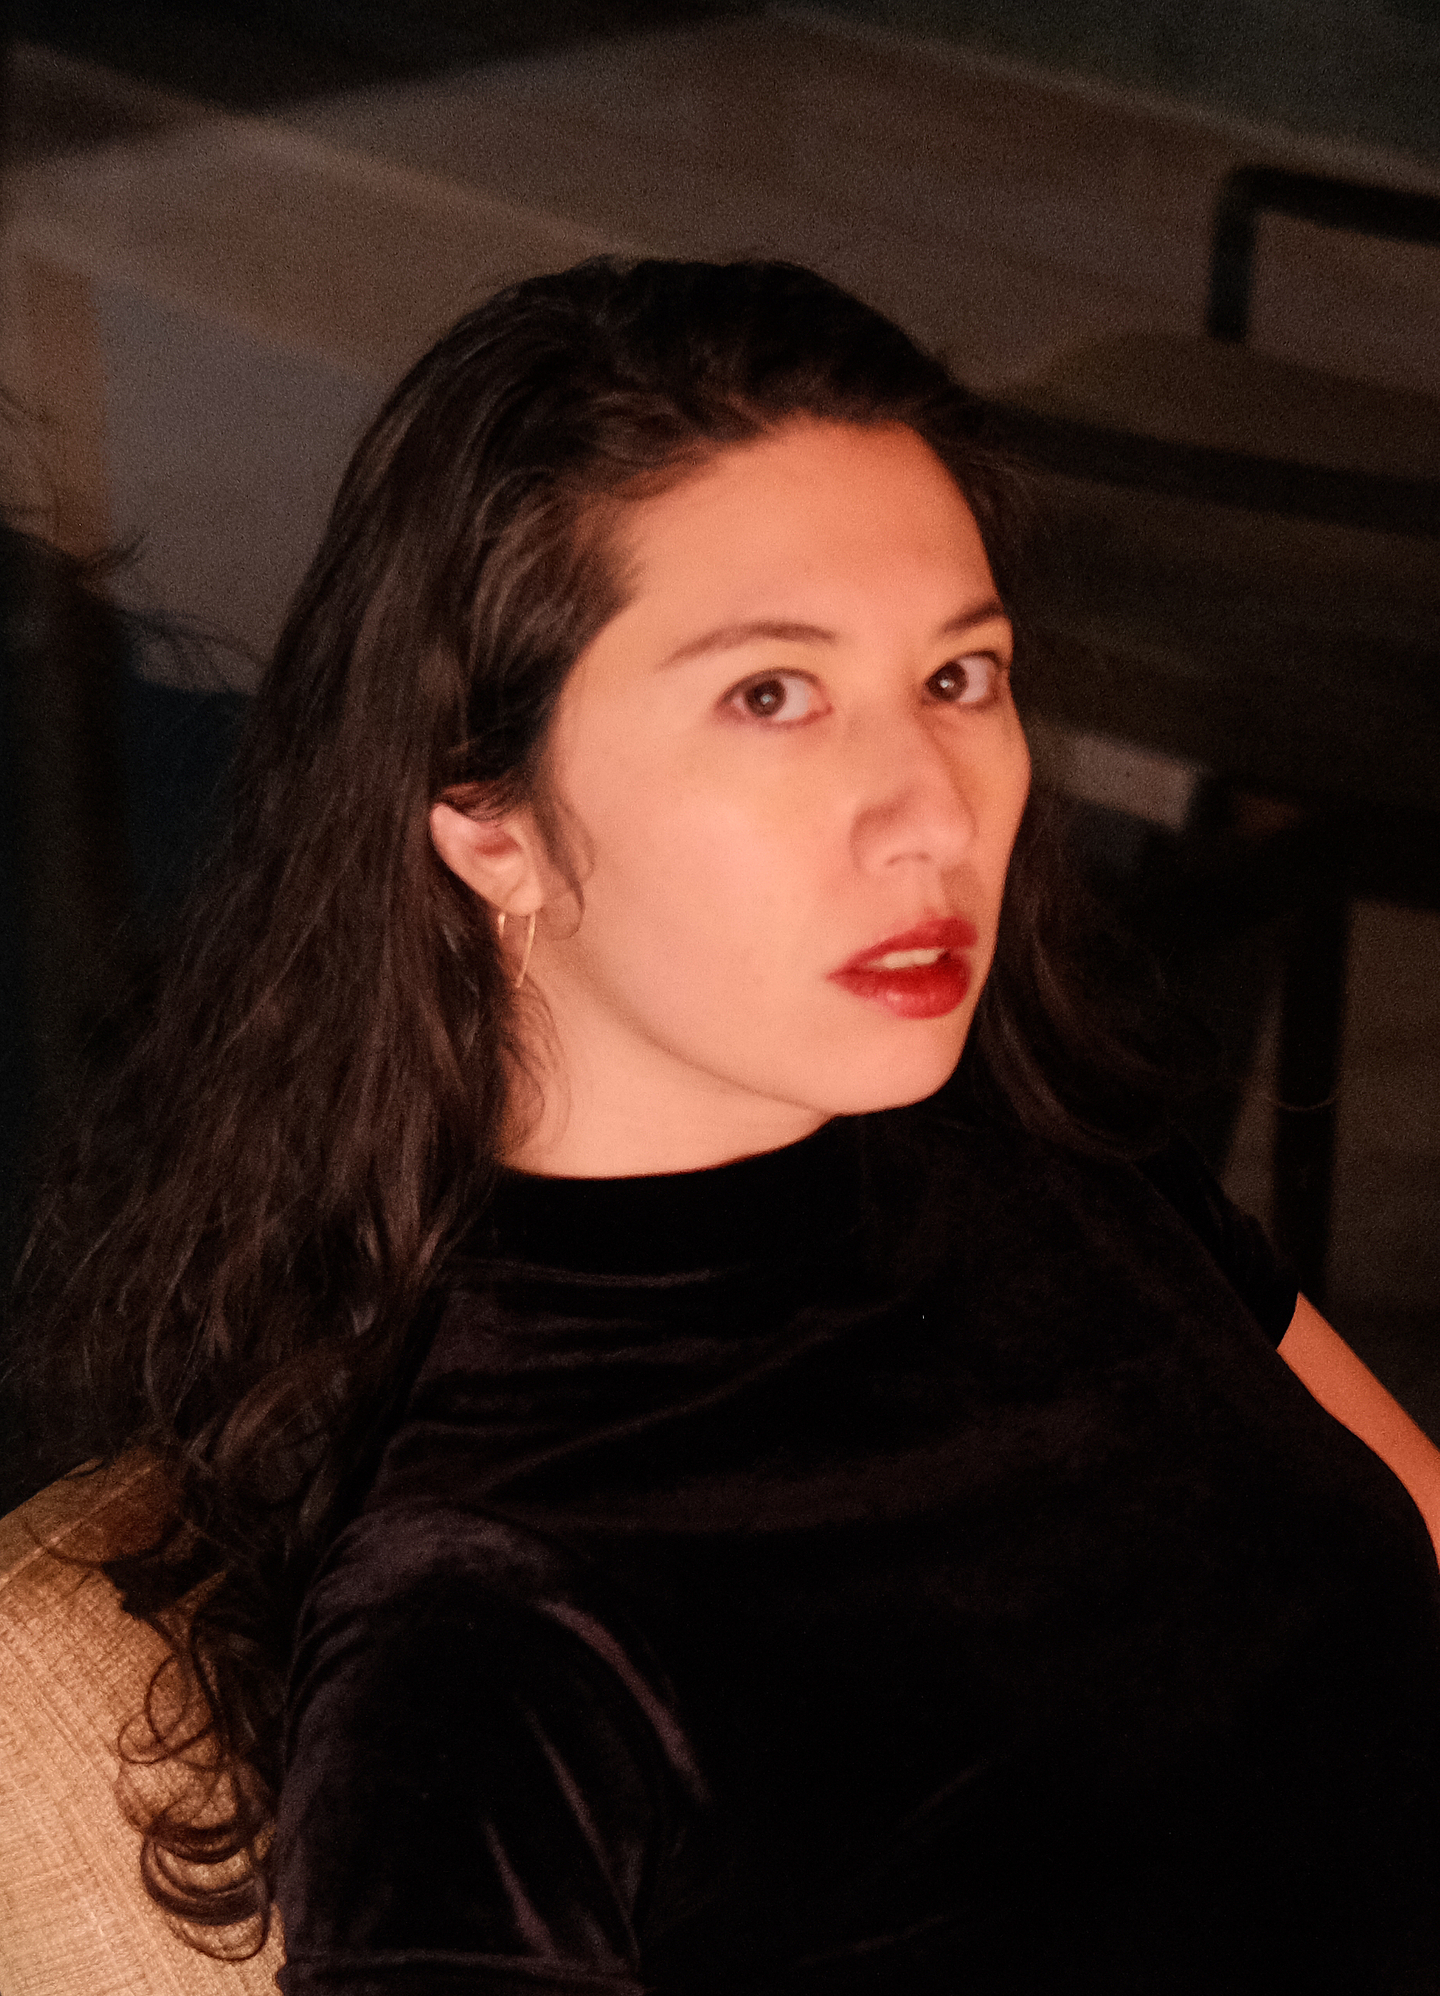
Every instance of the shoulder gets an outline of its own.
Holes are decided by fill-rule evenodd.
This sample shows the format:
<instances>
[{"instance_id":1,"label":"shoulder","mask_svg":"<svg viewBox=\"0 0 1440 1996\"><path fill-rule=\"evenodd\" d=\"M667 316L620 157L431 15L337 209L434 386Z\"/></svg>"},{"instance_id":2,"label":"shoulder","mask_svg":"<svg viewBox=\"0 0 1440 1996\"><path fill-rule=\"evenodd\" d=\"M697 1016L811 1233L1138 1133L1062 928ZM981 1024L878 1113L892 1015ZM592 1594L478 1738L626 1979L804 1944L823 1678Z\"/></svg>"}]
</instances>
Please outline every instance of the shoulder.
<instances>
[{"instance_id":1,"label":"shoulder","mask_svg":"<svg viewBox=\"0 0 1440 1996\"><path fill-rule=\"evenodd\" d=\"M472 1688L483 1678L495 1692L505 1682L534 1687L542 1678L619 1703L662 1738L672 1734L671 1695L662 1672L595 1570L546 1536L487 1513L445 1501L408 1500L370 1504L340 1535L304 1597L297 1637L292 1687L298 1703L307 1683L332 1672L343 1655L366 1675L391 1672L432 1690L456 1672Z\"/></svg>"},{"instance_id":2,"label":"shoulder","mask_svg":"<svg viewBox=\"0 0 1440 1996\"><path fill-rule=\"evenodd\" d=\"M317 1768L332 1787L346 1759L362 1771L377 1760L407 1769L440 1762L473 1770L531 1756L539 1739L555 1765L623 1769L631 1813L665 1819L680 1798L703 1792L670 1683L650 1650L590 1567L538 1533L445 1503L408 1503L367 1509L343 1531L304 1597L292 1662L286 1718L287 1783L302 1791Z\"/></svg>"},{"instance_id":3,"label":"shoulder","mask_svg":"<svg viewBox=\"0 0 1440 1996\"><path fill-rule=\"evenodd\" d=\"M305 1597L287 1701L284 1775L276 1836L277 1888L291 1961L304 1965L297 1989L347 1987L360 1964L389 1989L398 1958L449 1986L458 1961L488 1987L496 1969L545 1989L600 1985L636 1990L636 1921L652 1875L704 1798L668 1684L643 1644L599 1596L598 1581L541 1535L451 1504L409 1502L368 1508L341 1535Z\"/></svg>"},{"instance_id":4,"label":"shoulder","mask_svg":"<svg viewBox=\"0 0 1440 1996\"><path fill-rule=\"evenodd\" d=\"M1262 1222L1232 1202L1191 1141L1175 1132L1161 1147L1137 1159L1091 1155L1035 1135L1010 1121L959 1114L943 1093L899 1118L893 1140L953 1196L960 1187L984 1210L987 1225L1000 1239L1012 1237L1029 1251L1064 1253L1087 1239L1110 1256L1137 1266L1193 1263L1198 1249L1202 1266L1217 1272L1276 1345L1294 1316L1299 1287L1292 1269L1271 1243ZM1167 1242L1180 1248L1180 1262L1166 1252Z\"/></svg>"},{"instance_id":5,"label":"shoulder","mask_svg":"<svg viewBox=\"0 0 1440 1996\"><path fill-rule=\"evenodd\" d=\"M1230 1199L1189 1139L1177 1136L1163 1149L1143 1161L1137 1168L1197 1237L1276 1346L1292 1323L1299 1295L1298 1280L1288 1261L1275 1249L1262 1222Z\"/></svg>"}]
</instances>

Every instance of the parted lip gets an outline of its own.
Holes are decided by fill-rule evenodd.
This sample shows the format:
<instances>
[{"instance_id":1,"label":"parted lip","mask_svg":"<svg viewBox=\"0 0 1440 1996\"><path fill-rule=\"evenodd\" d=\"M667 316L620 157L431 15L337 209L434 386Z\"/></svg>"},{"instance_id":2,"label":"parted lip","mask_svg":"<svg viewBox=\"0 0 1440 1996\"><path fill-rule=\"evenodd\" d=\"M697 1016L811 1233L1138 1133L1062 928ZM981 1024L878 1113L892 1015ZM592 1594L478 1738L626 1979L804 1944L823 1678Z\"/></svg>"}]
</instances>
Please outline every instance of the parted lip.
<instances>
[{"instance_id":1,"label":"parted lip","mask_svg":"<svg viewBox=\"0 0 1440 1996\"><path fill-rule=\"evenodd\" d=\"M980 938L973 924L958 918L946 917L930 919L902 933L882 940L857 953L830 975L839 976L875 969L876 960L893 952L934 949L955 952L974 947Z\"/></svg>"}]
</instances>

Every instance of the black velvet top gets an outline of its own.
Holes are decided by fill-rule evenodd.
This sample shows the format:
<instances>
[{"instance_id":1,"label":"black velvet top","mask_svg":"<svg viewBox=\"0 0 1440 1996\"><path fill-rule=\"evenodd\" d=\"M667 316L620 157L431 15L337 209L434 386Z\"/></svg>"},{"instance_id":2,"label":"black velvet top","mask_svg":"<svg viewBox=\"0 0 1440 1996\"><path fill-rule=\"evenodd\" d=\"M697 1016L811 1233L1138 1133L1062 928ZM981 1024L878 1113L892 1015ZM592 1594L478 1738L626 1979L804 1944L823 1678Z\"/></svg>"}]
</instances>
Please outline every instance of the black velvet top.
<instances>
[{"instance_id":1,"label":"black velvet top","mask_svg":"<svg viewBox=\"0 0 1440 1996\"><path fill-rule=\"evenodd\" d=\"M801 1145L709 1172L603 1182L508 1178L477 1234L367 1502L339 1538L308 1594L295 1655L278 1849L288 1996L961 1996L1440 1990L1440 1950L1425 1923L1435 1894L1440 1717L1440 1580L1422 1520L1391 1472L1318 1407L1275 1353L1296 1296L1256 1229L1178 1152L1147 1169L1079 1160L1014 1132L964 1128L939 1098L918 1108L832 1123Z\"/></svg>"}]
</instances>

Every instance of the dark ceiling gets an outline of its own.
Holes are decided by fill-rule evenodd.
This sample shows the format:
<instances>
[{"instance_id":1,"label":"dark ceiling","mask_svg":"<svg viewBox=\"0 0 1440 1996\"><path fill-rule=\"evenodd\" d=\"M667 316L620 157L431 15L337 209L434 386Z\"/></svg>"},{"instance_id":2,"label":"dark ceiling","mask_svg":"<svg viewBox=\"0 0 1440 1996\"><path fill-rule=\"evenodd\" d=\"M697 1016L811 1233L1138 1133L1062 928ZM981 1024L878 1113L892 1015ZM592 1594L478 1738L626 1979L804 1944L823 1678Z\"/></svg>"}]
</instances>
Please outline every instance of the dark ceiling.
<instances>
[{"instance_id":1,"label":"dark ceiling","mask_svg":"<svg viewBox=\"0 0 1440 1996\"><path fill-rule=\"evenodd\" d=\"M156 85L241 110L399 76L463 66L584 40L756 9L759 0L9 0L9 27L13 36L107 65Z\"/></svg>"}]
</instances>

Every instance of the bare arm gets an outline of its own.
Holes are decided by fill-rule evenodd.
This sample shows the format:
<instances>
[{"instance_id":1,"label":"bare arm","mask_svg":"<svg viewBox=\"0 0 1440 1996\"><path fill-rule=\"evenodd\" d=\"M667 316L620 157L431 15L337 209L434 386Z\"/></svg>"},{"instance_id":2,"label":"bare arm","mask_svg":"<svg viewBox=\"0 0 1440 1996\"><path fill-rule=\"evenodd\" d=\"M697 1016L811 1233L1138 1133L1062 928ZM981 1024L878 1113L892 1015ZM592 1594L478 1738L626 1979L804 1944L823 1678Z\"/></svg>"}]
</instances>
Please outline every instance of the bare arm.
<instances>
[{"instance_id":1,"label":"bare arm","mask_svg":"<svg viewBox=\"0 0 1440 1996\"><path fill-rule=\"evenodd\" d=\"M1403 1483L1423 1515L1440 1557L1440 1451L1303 1295L1279 1347L1279 1353L1319 1404L1373 1450Z\"/></svg>"}]
</instances>

